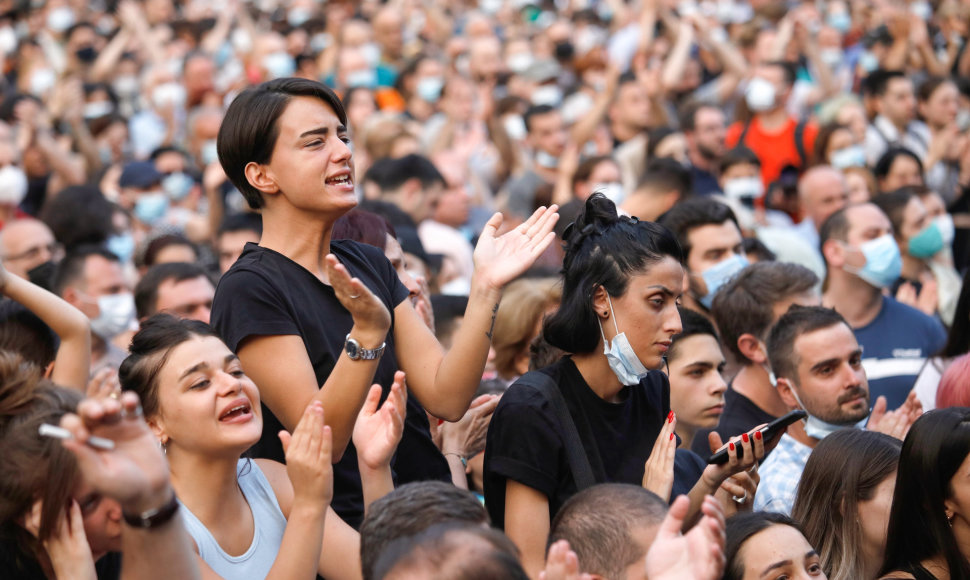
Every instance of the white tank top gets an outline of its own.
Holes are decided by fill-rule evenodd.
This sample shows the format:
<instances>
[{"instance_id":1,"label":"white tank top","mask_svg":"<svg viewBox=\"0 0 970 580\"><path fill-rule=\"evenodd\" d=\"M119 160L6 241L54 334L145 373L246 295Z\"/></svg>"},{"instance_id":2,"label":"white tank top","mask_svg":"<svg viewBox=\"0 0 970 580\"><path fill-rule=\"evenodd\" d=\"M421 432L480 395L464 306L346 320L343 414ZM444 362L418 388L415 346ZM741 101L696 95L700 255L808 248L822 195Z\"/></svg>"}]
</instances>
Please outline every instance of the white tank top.
<instances>
[{"instance_id":1,"label":"white tank top","mask_svg":"<svg viewBox=\"0 0 970 580\"><path fill-rule=\"evenodd\" d=\"M202 522L183 505L183 514L187 529L198 547L201 558L218 574L226 580L248 580L265 578L272 566L279 551L287 522L280 508L272 487L256 463L250 459L240 459L237 465L237 481L253 514L255 531L250 547L240 556L231 556L225 552Z\"/></svg>"}]
</instances>

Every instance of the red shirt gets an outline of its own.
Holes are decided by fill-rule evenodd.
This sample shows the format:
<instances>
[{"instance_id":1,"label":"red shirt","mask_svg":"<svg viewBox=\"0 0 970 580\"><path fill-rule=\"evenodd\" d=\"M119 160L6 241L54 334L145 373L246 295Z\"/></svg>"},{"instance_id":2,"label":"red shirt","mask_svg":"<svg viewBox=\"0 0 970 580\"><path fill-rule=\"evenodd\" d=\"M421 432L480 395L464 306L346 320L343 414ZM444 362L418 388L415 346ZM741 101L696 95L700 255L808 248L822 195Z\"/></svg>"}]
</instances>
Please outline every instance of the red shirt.
<instances>
[{"instance_id":1,"label":"red shirt","mask_svg":"<svg viewBox=\"0 0 970 580\"><path fill-rule=\"evenodd\" d=\"M795 144L795 130L798 124L797 119L791 118L779 129L769 133L763 129L756 117L750 124L744 144L758 156L761 162L762 179L766 188L779 177L782 168L788 165L804 169L802 161ZM810 157L818 131L818 126L810 121L804 128L803 135L804 151ZM737 121L727 129L726 144L729 148L736 146L745 124Z\"/></svg>"}]
</instances>

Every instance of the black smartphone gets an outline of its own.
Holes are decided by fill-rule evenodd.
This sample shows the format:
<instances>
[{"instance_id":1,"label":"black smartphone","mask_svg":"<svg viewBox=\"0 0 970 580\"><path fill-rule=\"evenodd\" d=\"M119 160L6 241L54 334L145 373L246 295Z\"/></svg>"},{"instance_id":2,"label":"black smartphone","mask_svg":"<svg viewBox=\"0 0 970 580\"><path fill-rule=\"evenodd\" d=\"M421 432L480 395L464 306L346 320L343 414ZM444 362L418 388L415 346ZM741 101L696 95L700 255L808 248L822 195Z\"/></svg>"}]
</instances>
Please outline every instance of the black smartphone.
<instances>
[{"instance_id":1,"label":"black smartphone","mask_svg":"<svg viewBox=\"0 0 970 580\"><path fill-rule=\"evenodd\" d=\"M808 414L803 410L799 409L790 412L783 416L776 419L770 423L761 430L763 442L767 443L780 432L796 421L806 418ZM729 448L726 446L712 455L707 461L708 464L723 464L729 461ZM743 456L743 447L737 444L737 455L740 460Z\"/></svg>"}]
</instances>

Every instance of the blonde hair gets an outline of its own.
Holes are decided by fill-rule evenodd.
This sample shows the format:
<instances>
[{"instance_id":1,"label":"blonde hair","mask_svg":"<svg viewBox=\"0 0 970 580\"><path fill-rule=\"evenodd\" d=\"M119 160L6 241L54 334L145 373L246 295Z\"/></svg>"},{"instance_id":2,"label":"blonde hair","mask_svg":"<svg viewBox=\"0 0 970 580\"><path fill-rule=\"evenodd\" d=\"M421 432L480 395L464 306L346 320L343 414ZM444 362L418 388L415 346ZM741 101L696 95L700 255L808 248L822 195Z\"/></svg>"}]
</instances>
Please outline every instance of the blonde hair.
<instances>
[{"instance_id":1,"label":"blonde hair","mask_svg":"<svg viewBox=\"0 0 970 580\"><path fill-rule=\"evenodd\" d=\"M558 307L561 297L561 287L555 278L536 278L534 279L520 279L509 284L504 293L503 299L497 312L492 342L495 353L495 366L501 378L512 378L519 374L515 368L516 357L524 353L528 353L529 345L538 333L540 321L550 307Z\"/></svg>"}]
</instances>

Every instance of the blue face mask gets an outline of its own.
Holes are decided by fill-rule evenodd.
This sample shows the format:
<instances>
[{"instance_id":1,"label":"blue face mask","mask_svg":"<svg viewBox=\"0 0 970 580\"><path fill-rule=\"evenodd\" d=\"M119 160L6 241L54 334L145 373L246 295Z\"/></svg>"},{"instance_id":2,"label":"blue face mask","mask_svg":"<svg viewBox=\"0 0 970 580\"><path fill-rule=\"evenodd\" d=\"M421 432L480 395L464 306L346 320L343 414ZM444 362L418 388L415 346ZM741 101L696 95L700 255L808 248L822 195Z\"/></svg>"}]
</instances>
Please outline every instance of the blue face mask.
<instances>
[{"instance_id":1,"label":"blue face mask","mask_svg":"<svg viewBox=\"0 0 970 580\"><path fill-rule=\"evenodd\" d=\"M123 233L109 237L106 241L106 246L108 250L117 256L124 263L130 262L134 253L135 247L135 242L133 236L129 233Z\"/></svg>"},{"instance_id":2,"label":"blue face mask","mask_svg":"<svg viewBox=\"0 0 970 580\"><path fill-rule=\"evenodd\" d=\"M859 145L852 145L832 152L830 162L833 167L840 170L850 167L866 167L866 157L864 148Z\"/></svg>"},{"instance_id":3,"label":"blue face mask","mask_svg":"<svg viewBox=\"0 0 970 580\"><path fill-rule=\"evenodd\" d=\"M189 194L194 184L194 180L186 174L181 172L177 172L169 175L162 180L162 188L172 201L181 201Z\"/></svg>"},{"instance_id":4,"label":"blue face mask","mask_svg":"<svg viewBox=\"0 0 970 580\"><path fill-rule=\"evenodd\" d=\"M443 87L443 78L437 77L426 77L419 80L416 87L417 95L423 100L429 103L434 103L438 101Z\"/></svg>"},{"instance_id":5,"label":"blue face mask","mask_svg":"<svg viewBox=\"0 0 970 580\"><path fill-rule=\"evenodd\" d=\"M869 413L859 421L854 424L835 424L824 421L809 412L802 403L794 388L791 391L800 406L807 414L807 418L803 420L804 430L807 435L820 441L829 435L839 430L851 428L858 429L864 429L869 418Z\"/></svg>"},{"instance_id":6,"label":"blue face mask","mask_svg":"<svg viewBox=\"0 0 970 580\"><path fill-rule=\"evenodd\" d=\"M284 51L279 51L267 55L263 58L262 63L270 79L274 79L288 77L292 76L296 70L296 65L295 61L291 55Z\"/></svg>"},{"instance_id":7,"label":"blue face mask","mask_svg":"<svg viewBox=\"0 0 970 580\"><path fill-rule=\"evenodd\" d=\"M902 265L901 256L897 245L891 234L886 234L878 238L866 242L859 247L866 259L866 264L861 268L857 268L847 265L843 268L847 271L854 274L873 286L880 289L888 287L900 277Z\"/></svg>"},{"instance_id":8,"label":"blue face mask","mask_svg":"<svg viewBox=\"0 0 970 580\"><path fill-rule=\"evenodd\" d=\"M847 32L851 28L852 20L850 15L846 12L833 12L828 14L826 21L828 25L843 34Z\"/></svg>"},{"instance_id":9,"label":"blue face mask","mask_svg":"<svg viewBox=\"0 0 970 580\"><path fill-rule=\"evenodd\" d=\"M617 333L614 337L611 344L605 337L600 323L601 334L604 344L604 351L611 369L622 385L631 386L639 384L640 380L648 374L648 370L639 359L624 333L620 333L617 326L610 296L608 296L612 320Z\"/></svg>"},{"instance_id":10,"label":"blue face mask","mask_svg":"<svg viewBox=\"0 0 970 580\"><path fill-rule=\"evenodd\" d=\"M910 256L917 258L924 259L930 258L940 252L944 246L944 238L938 224L934 221L909 240L907 249Z\"/></svg>"},{"instance_id":11,"label":"blue face mask","mask_svg":"<svg viewBox=\"0 0 970 580\"><path fill-rule=\"evenodd\" d=\"M141 194L137 200L133 212L136 218L143 223L151 226L164 217L169 207L169 200L167 195L163 192Z\"/></svg>"},{"instance_id":12,"label":"blue face mask","mask_svg":"<svg viewBox=\"0 0 970 580\"><path fill-rule=\"evenodd\" d=\"M746 258L738 254L735 254L730 257L708 268L701 273L708 290L707 294L699 299L699 302L710 311L716 292L728 281L739 272L749 265L749 263Z\"/></svg>"}]
</instances>

